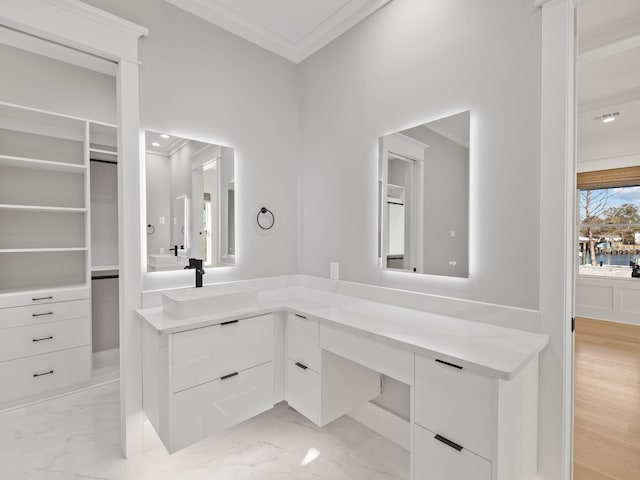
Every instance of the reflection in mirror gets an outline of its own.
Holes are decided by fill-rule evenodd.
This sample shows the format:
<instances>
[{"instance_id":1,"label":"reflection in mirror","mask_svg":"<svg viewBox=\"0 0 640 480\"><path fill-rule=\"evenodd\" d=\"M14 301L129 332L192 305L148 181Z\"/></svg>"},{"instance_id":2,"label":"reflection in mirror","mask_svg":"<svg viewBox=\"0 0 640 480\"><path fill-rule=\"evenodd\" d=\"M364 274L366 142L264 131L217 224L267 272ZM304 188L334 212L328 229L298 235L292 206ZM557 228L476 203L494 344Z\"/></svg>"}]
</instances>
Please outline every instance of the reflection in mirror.
<instances>
[{"instance_id":1,"label":"reflection in mirror","mask_svg":"<svg viewBox=\"0 0 640 480\"><path fill-rule=\"evenodd\" d=\"M461 277L468 277L469 154L470 112L467 111L379 138L379 182L378 186L379 204L378 210L379 226L378 256L380 268L428 274Z\"/></svg>"},{"instance_id":2,"label":"reflection in mirror","mask_svg":"<svg viewBox=\"0 0 640 480\"><path fill-rule=\"evenodd\" d=\"M235 201L234 150L228 147L147 131L146 135L146 177L147 223L153 227L147 230L147 271L180 270L187 266L190 258L202 259L206 267L235 265Z\"/></svg>"}]
</instances>

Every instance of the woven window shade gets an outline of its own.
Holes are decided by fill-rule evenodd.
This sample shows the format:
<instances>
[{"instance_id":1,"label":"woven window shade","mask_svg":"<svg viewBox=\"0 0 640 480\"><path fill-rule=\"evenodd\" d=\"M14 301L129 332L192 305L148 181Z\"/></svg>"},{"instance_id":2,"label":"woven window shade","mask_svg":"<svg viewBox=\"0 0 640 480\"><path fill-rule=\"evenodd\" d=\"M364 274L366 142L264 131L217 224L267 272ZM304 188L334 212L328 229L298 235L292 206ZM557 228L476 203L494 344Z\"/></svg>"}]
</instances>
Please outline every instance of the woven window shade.
<instances>
[{"instance_id":1,"label":"woven window shade","mask_svg":"<svg viewBox=\"0 0 640 480\"><path fill-rule=\"evenodd\" d=\"M604 170L578 173L577 178L577 188L581 190L587 190L619 187L640 186L640 166L628 167Z\"/></svg>"}]
</instances>

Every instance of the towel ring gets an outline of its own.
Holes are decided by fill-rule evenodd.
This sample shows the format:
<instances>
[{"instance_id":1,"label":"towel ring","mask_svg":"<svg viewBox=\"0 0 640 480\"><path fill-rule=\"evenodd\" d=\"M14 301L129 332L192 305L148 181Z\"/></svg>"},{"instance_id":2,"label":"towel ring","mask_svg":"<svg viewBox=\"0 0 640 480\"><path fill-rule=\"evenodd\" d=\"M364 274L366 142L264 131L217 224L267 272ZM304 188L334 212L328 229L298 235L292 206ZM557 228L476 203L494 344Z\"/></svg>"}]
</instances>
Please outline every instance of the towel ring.
<instances>
[{"instance_id":1,"label":"towel ring","mask_svg":"<svg viewBox=\"0 0 640 480\"><path fill-rule=\"evenodd\" d=\"M262 207L259 211L256 217L256 220L259 227L264 230L269 230L274 226L275 222L275 217L273 213L268 209L266 207ZM270 215L270 220L268 219Z\"/></svg>"},{"instance_id":2,"label":"towel ring","mask_svg":"<svg viewBox=\"0 0 640 480\"><path fill-rule=\"evenodd\" d=\"M147 235L151 235L155 233L156 229L152 224L148 224L147 227Z\"/></svg>"}]
</instances>

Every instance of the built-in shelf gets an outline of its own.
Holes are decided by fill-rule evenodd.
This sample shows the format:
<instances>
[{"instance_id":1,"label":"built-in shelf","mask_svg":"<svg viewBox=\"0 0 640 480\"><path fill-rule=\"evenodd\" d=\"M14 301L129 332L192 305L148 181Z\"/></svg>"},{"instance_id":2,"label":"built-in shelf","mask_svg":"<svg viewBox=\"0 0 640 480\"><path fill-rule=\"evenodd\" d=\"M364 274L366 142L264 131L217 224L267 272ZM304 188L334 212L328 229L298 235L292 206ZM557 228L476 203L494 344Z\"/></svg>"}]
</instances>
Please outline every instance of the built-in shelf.
<instances>
[{"instance_id":1,"label":"built-in shelf","mask_svg":"<svg viewBox=\"0 0 640 480\"><path fill-rule=\"evenodd\" d=\"M116 151L105 150L103 149L89 148L90 153L96 153L114 156L118 157L116 156L118 155Z\"/></svg>"},{"instance_id":2,"label":"built-in shelf","mask_svg":"<svg viewBox=\"0 0 640 480\"><path fill-rule=\"evenodd\" d=\"M119 271L119 265L100 265L98 266L91 266L91 271L94 272L115 271Z\"/></svg>"},{"instance_id":3,"label":"built-in shelf","mask_svg":"<svg viewBox=\"0 0 640 480\"><path fill-rule=\"evenodd\" d=\"M24 211L43 212L56 212L79 213L87 213L87 208L65 207L53 207L49 206L27 205L22 205L0 204L0 210Z\"/></svg>"},{"instance_id":4,"label":"built-in shelf","mask_svg":"<svg viewBox=\"0 0 640 480\"><path fill-rule=\"evenodd\" d=\"M82 165L29 158L4 155L0 155L0 166L36 169L51 171L82 174L86 171L86 166Z\"/></svg>"},{"instance_id":5,"label":"built-in shelf","mask_svg":"<svg viewBox=\"0 0 640 480\"><path fill-rule=\"evenodd\" d=\"M68 284L58 284L52 287L48 286L35 286L31 288L20 287L10 288L4 288L0 289L0 296L5 295L18 293L37 294L40 292L46 292L47 294L54 293L58 291L63 291L71 289L85 289L90 287L90 285L83 283L70 283Z\"/></svg>"},{"instance_id":6,"label":"built-in shelf","mask_svg":"<svg viewBox=\"0 0 640 480\"><path fill-rule=\"evenodd\" d=\"M6 249L0 249L0 253L30 253L53 252L75 252L86 251L89 249L85 247L65 247L63 248L28 248Z\"/></svg>"}]
</instances>

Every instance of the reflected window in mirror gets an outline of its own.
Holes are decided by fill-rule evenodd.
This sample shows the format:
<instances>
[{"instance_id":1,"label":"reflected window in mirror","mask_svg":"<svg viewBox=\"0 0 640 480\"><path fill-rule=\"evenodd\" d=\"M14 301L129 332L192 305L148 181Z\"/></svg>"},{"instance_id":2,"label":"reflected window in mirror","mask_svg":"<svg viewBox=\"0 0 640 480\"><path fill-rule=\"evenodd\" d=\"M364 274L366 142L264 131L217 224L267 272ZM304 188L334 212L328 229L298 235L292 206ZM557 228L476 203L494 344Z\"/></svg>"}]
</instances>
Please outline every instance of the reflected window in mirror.
<instances>
[{"instance_id":1,"label":"reflected window in mirror","mask_svg":"<svg viewBox=\"0 0 640 480\"><path fill-rule=\"evenodd\" d=\"M235 265L235 157L233 148L155 132L147 131L145 135L146 157L146 184L147 224L154 227L147 236L147 268L149 272L184 269L190 257L201 259L208 268Z\"/></svg>"},{"instance_id":2,"label":"reflected window in mirror","mask_svg":"<svg viewBox=\"0 0 640 480\"><path fill-rule=\"evenodd\" d=\"M470 112L466 111L461 113L423 124L381 137L379 141L378 210L378 264L384 269L445 276L468 277L469 167Z\"/></svg>"}]
</instances>

